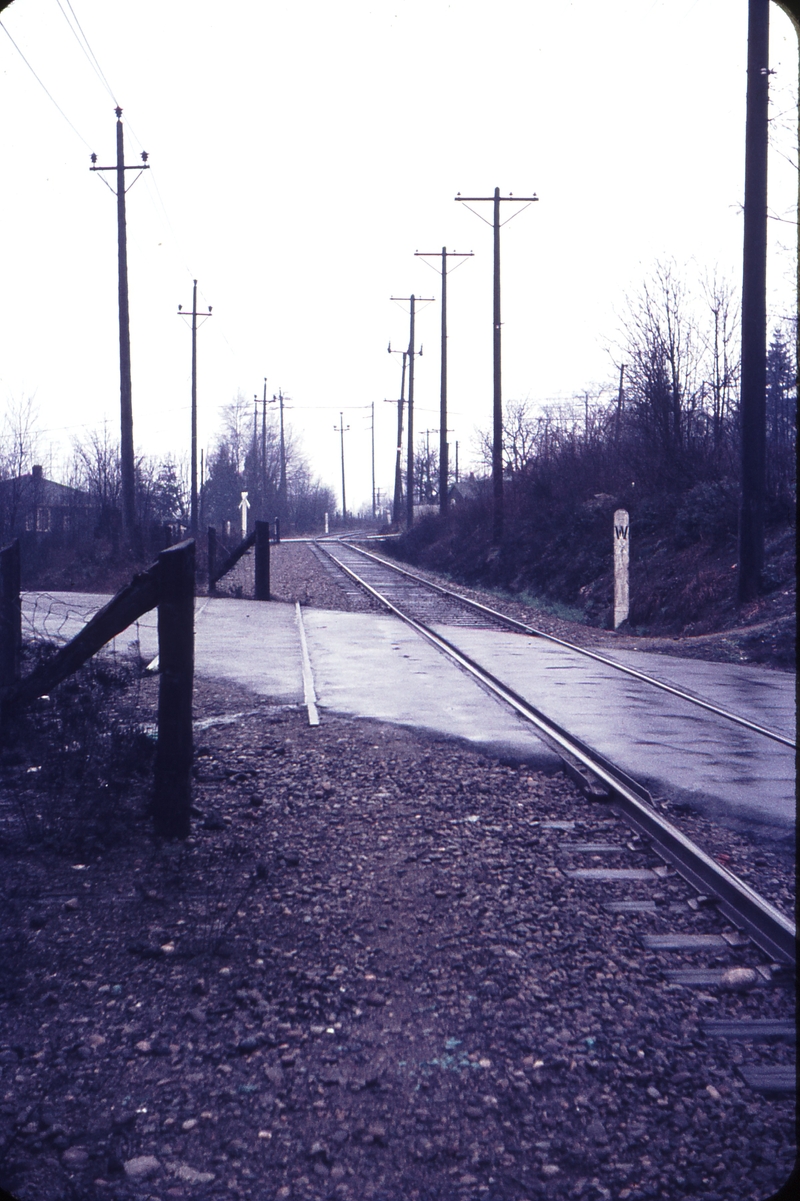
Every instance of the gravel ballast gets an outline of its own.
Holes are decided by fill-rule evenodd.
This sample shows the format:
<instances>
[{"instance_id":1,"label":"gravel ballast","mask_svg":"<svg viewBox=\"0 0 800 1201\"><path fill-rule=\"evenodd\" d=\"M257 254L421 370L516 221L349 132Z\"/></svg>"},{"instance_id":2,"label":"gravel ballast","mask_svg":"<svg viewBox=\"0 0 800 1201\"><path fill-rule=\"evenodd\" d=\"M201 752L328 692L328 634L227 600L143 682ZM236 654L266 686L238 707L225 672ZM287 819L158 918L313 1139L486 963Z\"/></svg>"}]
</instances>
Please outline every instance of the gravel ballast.
<instances>
[{"instance_id":1,"label":"gravel ballast","mask_svg":"<svg viewBox=\"0 0 800 1201\"><path fill-rule=\"evenodd\" d=\"M195 807L192 836L186 845L155 844L145 819L108 847L27 846L20 829L8 820L1 850L6 904L20 936L14 980L4 977L0 1063L0 1181L23 1201L62 1198L240 1197L262 1198L532 1198L761 1200L786 1180L794 1161L794 1098L764 1096L746 1087L740 1067L790 1065L794 1049L780 1041L745 1043L706 1035L705 1019L787 1017L792 1011L792 980L694 988L669 983L663 972L677 967L762 964L765 958L751 945L719 953L645 951L639 934L676 931L717 932L728 928L712 908L691 912L687 885L673 875L640 882L586 882L565 874L578 867L653 867L659 863L601 804L587 802L566 779L487 759L469 749L374 723L327 717L312 730L302 709L275 708L241 690L198 680ZM654 912L609 915L602 903L631 896L656 902ZM619 849L597 855L569 848L570 843L613 844ZM139 708L152 713L156 683L140 685Z\"/></svg>"},{"instance_id":2,"label":"gravel ballast","mask_svg":"<svg viewBox=\"0 0 800 1201\"><path fill-rule=\"evenodd\" d=\"M568 779L404 729L328 715L310 729L304 708L274 705L236 686L196 679L193 835L183 845L154 842L147 812L152 754L140 729L154 721L158 681L129 671L127 692L114 685L97 709L123 718L78 744L66 733L87 689L75 676L33 720L41 742L7 746L0 756L0 895L5 913L0 955L0 1183L22 1201L165 1201L170 1197L399 1201L573 1201L767 1201L788 1178L795 1161L795 1097L749 1088L747 1069L794 1070L794 1045L778 1035L752 1042L712 1034L712 1020L794 1019L794 979L762 971L767 959L751 944L665 951L645 948L642 935L734 933L712 905L689 908L695 894L600 802L586 800ZM658 798L670 819L782 909L791 913L794 895L793 847L754 831L731 831L688 807ZM351 611L375 611L374 602L338 580L307 543L272 547L272 592L275 599ZM252 595L252 563L245 557L224 585L230 595ZM570 874L583 869L636 869L645 878L600 880ZM695 986L675 982L669 972L709 967L718 977ZM649 910L609 913L608 901L648 901ZM570 637L569 623L547 617L551 632ZM91 687L102 694L102 663Z\"/></svg>"}]
</instances>

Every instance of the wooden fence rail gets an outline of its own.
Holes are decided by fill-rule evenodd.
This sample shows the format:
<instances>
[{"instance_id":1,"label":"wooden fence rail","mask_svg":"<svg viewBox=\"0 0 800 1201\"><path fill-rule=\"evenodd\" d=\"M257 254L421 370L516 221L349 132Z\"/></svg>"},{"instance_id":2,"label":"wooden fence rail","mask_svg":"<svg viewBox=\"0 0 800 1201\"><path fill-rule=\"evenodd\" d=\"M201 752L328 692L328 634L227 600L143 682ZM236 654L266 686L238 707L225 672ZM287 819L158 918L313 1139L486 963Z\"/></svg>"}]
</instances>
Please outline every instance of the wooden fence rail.
<instances>
[{"instance_id":1,"label":"wooden fence rail","mask_svg":"<svg viewBox=\"0 0 800 1201\"><path fill-rule=\"evenodd\" d=\"M93 616L80 632L55 654L52 659L36 668L29 676L19 682L8 697L8 703L24 705L47 693L78 669L108 642L159 603L159 564L155 564L136 577Z\"/></svg>"},{"instance_id":2,"label":"wooden fence rail","mask_svg":"<svg viewBox=\"0 0 800 1201\"><path fill-rule=\"evenodd\" d=\"M209 594L213 594L217 582L234 567L246 552L254 545L256 535L254 530L243 539L218 567L216 563L216 531L213 527L209 527ZM212 554L215 561L213 571L211 566Z\"/></svg>"},{"instance_id":3,"label":"wooden fence rail","mask_svg":"<svg viewBox=\"0 0 800 1201\"><path fill-rule=\"evenodd\" d=\"M268 522L256 521L254 528L217 567L217 533L215 527L208 527L208 594L214 596L216 591L216 585L223 576L228 573L251 548L255 546L255 600L270 601L270 528Z\"/></svg>"},{"instance_id":4,"label":"wooden fence rail","mask_svg":"<svg viewBox=\"0 0 800 1201\"><path fill-rule=\"evenodd\" d=\"M195 542L191 538L159 553L157 562L133 579L90 619L84 628L48 661L22 679L0 685L0 708L4 714L47 693L74 672L107 643L145 613L158 605L159 682L158 725L153 808L155 832L164 837L185 837L190 833L191 771L193 752L192 708L194 645ZM0 624L0 662L7 658L6 626ZM0 554L0 586L4 581L3 550ZM19 607L19 577L17 556L17 603Z\"/></svg>"}]
</instances>

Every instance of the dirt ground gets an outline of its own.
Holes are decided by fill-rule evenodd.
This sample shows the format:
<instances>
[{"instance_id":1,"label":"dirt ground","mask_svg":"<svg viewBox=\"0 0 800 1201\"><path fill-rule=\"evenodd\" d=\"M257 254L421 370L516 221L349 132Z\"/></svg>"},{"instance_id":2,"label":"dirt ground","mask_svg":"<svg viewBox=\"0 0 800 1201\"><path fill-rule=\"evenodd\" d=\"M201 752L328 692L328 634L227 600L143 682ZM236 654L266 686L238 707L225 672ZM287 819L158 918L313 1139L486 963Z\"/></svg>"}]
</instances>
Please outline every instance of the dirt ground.
<instances>
[{"instance_id":1,"label":"dirt ground","mask_svg":"<svg viewBox=\"0 0 800 1201\"><path fill-rule=\"evenodd\" d=\"M787 1179L794 1160L794 1102L752 1093L737 1073L744 1048L703 1034L704 1017L783 1015L791 1003L791 984L712 996L664 984L658 955L642 951L630 914L611 921L600 905L613 893L578 889L564 874L563 831L541 823L573 820L579 837L624 837L602 807L584 801L568 781L375 723L327 717L312 730L302 709L276 707L239 689L198 680L193 832L184 845L153 841L146 813L153 745L137 723L152 721L157 683L130 671L121 685L100 666L90 681L35 714L26 741L6 741L0 760L0 889L6 916L0 962L0 1182L20 1201L158 1201L197 1198L527 1201L532 1199L762 1201ZM790 1062L791 1049L775 1042L747 1048L747 1058L773 1065ZM687 886L671 878L655 894L660 905L680 904ZM785 872L785 865L752 860L753 882Z\"/></svg>"}]
</instances>

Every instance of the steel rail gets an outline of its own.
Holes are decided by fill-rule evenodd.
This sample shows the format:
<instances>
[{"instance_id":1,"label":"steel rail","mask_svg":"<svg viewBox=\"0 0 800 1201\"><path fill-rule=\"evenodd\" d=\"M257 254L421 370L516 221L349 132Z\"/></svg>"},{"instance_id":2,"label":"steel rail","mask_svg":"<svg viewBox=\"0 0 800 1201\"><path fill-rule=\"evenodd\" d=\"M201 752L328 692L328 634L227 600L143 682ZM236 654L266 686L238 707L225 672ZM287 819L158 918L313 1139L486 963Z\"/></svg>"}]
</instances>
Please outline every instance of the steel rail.
<instances>
[{"instance_id":1,"label":"steel rail","mask_svg":"<svg viewBox=\"0 0 800 1201\"><path fill-rule=\"evenodd\" d=\"M796 740L727 710L711 702L596 652L535 628L448 588L428 580L348 541L348 546L358 553L418 583L470 607L495 620L504 622L527 636L539 637L595 660L723 718L792 749L796 749Z\"/></svg>"},{"instance_id":2,"label":"steel rail","mask_svg":"<svg viewBox=\"0 0 800 1201\"><path fill-rule=\"evenodd\" d=\"M602 756L537 709L478 663L436 632L405 613L325 547L323 552L356 583L497 697L534 725L544 739L558 751L567 762L576 760L611 790L613 804L636 829L647 834L658 854L695 888L714 897L718 910L736 925L744 929L759 947L777 962L794 967L796 960L796 926L791 920L736 875L714 860L653 808L648 792Z\"/></svg>"}]
</instances>

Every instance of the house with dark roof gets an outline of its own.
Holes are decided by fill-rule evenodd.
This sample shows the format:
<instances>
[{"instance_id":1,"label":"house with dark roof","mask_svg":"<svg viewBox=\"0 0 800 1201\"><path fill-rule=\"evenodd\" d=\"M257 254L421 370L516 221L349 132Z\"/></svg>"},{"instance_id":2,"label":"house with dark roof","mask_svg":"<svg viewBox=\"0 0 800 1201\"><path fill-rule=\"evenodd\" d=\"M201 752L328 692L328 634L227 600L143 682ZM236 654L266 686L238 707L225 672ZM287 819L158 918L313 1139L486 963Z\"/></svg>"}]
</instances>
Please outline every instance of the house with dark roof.
<instances>
[{"instance_id":1,"label":"house with dark roof","mask_svg":"<svg viewBox=\"0 0 800 1201\"><path fill-rule=\"evenodd\" d=\"M63 534L73 528L87 513L91 506L91 497L84 491L46 479L41 465L34 465L30 473L0 481L0 527L4 538L18 536L23 533L43 534L48 533Z\"/></svg>"},{"instance_id":2,"label":"house with dark roof","mask_svg":"<svg viewBox=\"0 0 800 1201\"><path fill-rule=\"evenodd\" d=\"M482 479L476 480L474 473L470 473L469 478L462 478L457 482L451 485L449 491L449 497L451 504L456 505L478 498L486 487L486 481Z\"/></svg>"}]
</instances>

